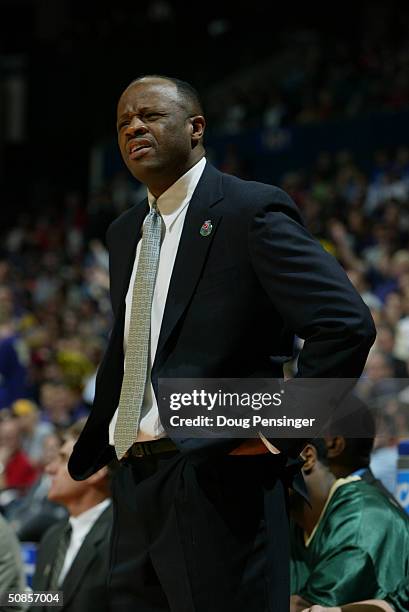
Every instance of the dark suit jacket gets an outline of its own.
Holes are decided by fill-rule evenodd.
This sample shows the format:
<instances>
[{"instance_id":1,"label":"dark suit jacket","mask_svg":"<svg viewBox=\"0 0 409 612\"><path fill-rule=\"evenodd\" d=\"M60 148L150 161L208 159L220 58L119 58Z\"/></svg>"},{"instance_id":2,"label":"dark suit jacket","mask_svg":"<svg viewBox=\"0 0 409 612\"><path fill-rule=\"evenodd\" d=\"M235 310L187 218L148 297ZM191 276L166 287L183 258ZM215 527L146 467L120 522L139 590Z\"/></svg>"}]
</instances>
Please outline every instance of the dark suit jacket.
<instances>
[{"instance_id":1,"label":"dark suit jacket","mask_svg":"<svg viewBox=\"0 0 409 612\"><path fill-rule=\"evenodd\" d=\"M99 517L85 538L60 588L63 592L64 602L61 612L88 612L92 610L109 611L106 582L108 577L110 535L112 523L112 504L110 504ZM33 591L47 590L48 583L51 566L56 554L60 538L67 521L63 520L51 527L42 538L39 548L35 572L33 579ZM33 606L30 610L37 612L43 609L41 606ZM44 607L44 612L49 609Z\"/></svg>"},{"instance_id":2,"label":"dark suit jacket","mask_svg":"<svg viewBox=\"0 0 409 612\"><path fill-rule=\"evenodd\" d=\"M172 275L156 354L151 373L153 388L157 389L158 378L250 378L282 377L282 363L292 355L294 333L306 340L298 360L299 376L314 378L338 377L353 378L360 375L375 334L373 322L367 308L338 263L305 229L297 207L285 192L270 185L247 181L219 172L208 162L188 208ZM69 460L69 471L74 479L85 479L114 457L113 447L108 445L108 425L118 404L123 374L123 344L125 300L142 223L148 211L146 200L124 213L112 223L107 232L107 241L110 254L110 292L115 320L108 347L98 372L93 410ZM191 439L175 439L181 450L216 445L214 440ZM296 455L302 446L293 439L281 439L280 448ZM209 219L214 227L210 235L202 236L199 229Z\"/></svg>"}]
</instances>

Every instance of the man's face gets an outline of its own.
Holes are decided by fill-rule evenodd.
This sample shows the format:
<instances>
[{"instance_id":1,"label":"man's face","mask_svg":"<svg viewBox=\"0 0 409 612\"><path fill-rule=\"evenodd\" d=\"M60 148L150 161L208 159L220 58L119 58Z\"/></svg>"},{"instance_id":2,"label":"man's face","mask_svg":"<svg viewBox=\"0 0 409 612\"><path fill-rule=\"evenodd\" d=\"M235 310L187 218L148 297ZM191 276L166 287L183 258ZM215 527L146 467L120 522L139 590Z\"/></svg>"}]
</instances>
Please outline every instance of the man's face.
<instances>
[{"instance_id":1,"label":"man's face","mask_svg":"<svg viewBox=\"0 0 409 612\"><path fill-rule=\"evenodd\" d=\"M9 451L11 455L21 448L21 439L19 423L16 419L7 420L0 424L0 447L2 446L6 447Z\"/></svg>"},{"instance_id":2,"label":"man's face","mask_svg":"<svg viewBox=\"0 0 409 612\"><path fill-rule=\"evenodd\" d=\"M60 503L64 505L82 496L88 487L86 481L76 481L72 479L68 471L68 461L73 449L75 442L73 438L68 438L61 447L58 454L46 467L46 471L51 477L51 485L48 494L48 499L52 501Z\"/></svg>"},{"instance_id":3,"label":"man's face","mask_svg":"<svg viewBox=\"0 0 409 612\"><path fill-rule=\"evenodd\" d=\"M193 128L188 109L184 107L183 103L174 84L164 79L154 78L146 78L128 87L121 96L117 109L117 121L118 143L124 161L133 176L150 188L159 183L169 187L192 166L192 134Z\"/></svg>"}]
</instances>

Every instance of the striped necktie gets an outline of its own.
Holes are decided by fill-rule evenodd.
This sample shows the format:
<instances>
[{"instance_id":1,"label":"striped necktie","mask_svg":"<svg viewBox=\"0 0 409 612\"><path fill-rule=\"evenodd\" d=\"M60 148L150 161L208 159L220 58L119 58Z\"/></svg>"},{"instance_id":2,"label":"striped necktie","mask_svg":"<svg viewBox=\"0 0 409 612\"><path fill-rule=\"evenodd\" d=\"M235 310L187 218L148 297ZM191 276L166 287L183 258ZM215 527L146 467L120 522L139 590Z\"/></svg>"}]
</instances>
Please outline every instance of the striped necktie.
<instances>
[{"instance_id":1,"label":"striped necktie","mask_svg":"<svg viewBox=\"0 0 409 612\"><path fill-rule=\"evenodd\" d=\"M133 287L129 331L127 342L124 373L114 434L114 440L117 457L121 459L131 445L135 442L141 414L141 410L147 379L150 338L151 316L151 308L160 254L162 225L162 218L154 201L144 223L140 253Z\"/></svg>"}]
</instances>

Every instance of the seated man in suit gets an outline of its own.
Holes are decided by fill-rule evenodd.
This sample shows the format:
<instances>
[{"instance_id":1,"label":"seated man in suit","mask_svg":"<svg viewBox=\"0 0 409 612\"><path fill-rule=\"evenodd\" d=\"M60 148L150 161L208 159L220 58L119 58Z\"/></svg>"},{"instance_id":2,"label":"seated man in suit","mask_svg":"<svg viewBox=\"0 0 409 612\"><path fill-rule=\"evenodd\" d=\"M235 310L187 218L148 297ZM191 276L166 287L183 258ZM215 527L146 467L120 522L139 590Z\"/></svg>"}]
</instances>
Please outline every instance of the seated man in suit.
<instances>
[{"instance_id":1,"label":"seated man in suit","mask_svg":"<svg viewBox=\"0 0 409 612\"><path fill-rule=\"evenodd\" d=\"M46 469L52 480L48 495L49 500L63 504L69 512L69 518L54 525L46 532L40 543L36 568L33 580L33 590L61 590L63 594L63 605L61 609L65 612L87 612L97 605L100 612L108 609L106 583L108 571L109 543L112 519L112 511L110 495L110 479L107 465L85 480L77 483L69 476L67 465L72 449L82 429L84 422L79 421L68 429L58 457L48 465Z\"/></svg>"},{"instance_id":2,"label":"seated man in suit","mask_svg":"<svg viewBox=\"0 0 409 612\"><path fill-rule=\"evenodd\" d=\"M399 511L376 487L365 482L357 475L336 479L329 469L327 463L327 449L324 440L316 439L305 447L303 453L305 460L303 471L311 503L311 507L296 493L291 494L291 513L293 521L291 528L291 612L298 612L314 603L328 606L342 605L365 599L380 599L397 588L406 575L409 561L409 518Z\"/></svg>"}]
</instances>

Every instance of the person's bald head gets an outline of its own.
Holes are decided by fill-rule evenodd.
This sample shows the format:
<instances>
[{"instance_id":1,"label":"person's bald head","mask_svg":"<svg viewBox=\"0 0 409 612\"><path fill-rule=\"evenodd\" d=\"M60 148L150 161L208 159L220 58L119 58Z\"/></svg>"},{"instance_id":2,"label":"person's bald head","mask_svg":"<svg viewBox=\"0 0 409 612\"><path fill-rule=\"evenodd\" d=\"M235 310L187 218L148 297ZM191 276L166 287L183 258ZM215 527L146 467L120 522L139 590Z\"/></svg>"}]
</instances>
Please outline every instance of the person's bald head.
<instances>
[{"instance_id":1,"label":"person's bald head","mask_svg":"<svg viewBox=\"0 0 409 612\"><path fill-rule=\"evenodd\" d=\"M173 85L177 93L177 100L181 107L190 115L204 115L203 106L199 97L199 95L195 88L188 82L174 77L156 74L147 74L136 78L129 84L125 91L130 87L139 82L151 82L151 83L164 81Z\"/></svg>"}]
</instances>

